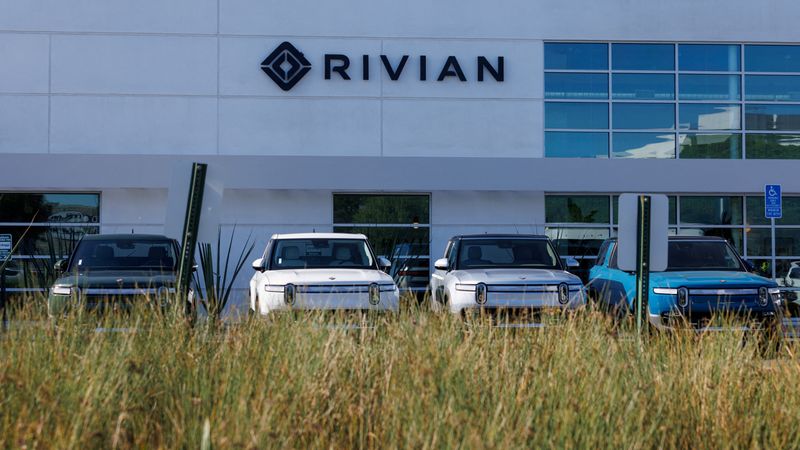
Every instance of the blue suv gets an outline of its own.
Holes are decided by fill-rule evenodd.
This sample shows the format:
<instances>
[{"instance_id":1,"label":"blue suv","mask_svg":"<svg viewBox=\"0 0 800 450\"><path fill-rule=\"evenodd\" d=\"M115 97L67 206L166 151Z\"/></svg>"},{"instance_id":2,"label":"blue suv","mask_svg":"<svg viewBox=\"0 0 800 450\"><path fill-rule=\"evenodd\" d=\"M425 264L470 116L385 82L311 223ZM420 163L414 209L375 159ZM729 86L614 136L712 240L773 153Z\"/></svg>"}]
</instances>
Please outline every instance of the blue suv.
<instances>
[{"instance_id":1,"label":"blue suv","mask_svg":"<svg viewBox=\"0 0 800 450\"><path fill-rule=\"evenodd\" d=\"M781 295L777 285L774 281L752 273L752 266L740 256L724 239L715 237L671 236L668 242L668 266L666 272L655 272L650 274L649 322L659 329L669 329L688 322L696 329L708 329L712 315L723 313L743 318L765 328L779 327L781 319ZM596 302L599 307L620 317L634 310L636 278L634 273L621 270L617 267L617 239L611 239L604 242L600 250L596 264L590 271L587 287L588 297Z\"/></svg>"}]
</instances>

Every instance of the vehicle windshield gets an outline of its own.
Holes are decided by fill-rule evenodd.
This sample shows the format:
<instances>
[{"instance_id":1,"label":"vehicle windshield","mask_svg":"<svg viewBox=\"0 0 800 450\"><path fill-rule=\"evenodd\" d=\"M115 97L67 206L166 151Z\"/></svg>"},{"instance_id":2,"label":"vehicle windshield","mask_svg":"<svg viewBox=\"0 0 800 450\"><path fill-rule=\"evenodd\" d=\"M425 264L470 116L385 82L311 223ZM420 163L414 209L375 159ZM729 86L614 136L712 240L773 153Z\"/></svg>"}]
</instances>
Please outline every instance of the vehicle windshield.
<instances>
[{"instance_id":1,"label":"vehicle windshield","mask_svg":"<svg viewBox=\"0 0 800 450\"><path fill-rule=\"evenodd\" d=\"M560 262L554 250L547 240L541 239L528 239L506 238L496 239L489 238L485 239L468 239L462 241L458 256L457 268L461 270L483 268L534 268L561 269Z\"/></svg>"},{"instance_id":2,"label":"vehicle windshield","mask_svg":"<svg viewBox=\"0 0 800 450\"><path fill-rule=\"evenodd\" d=\"M734 250L725 242L721 241L671 241L668 245L668 271L691 271L714 270L727 270L740 271L744 269Z\"/></svg>"},{"instance_id":3,"label":"vehicle windshield","mask_svg":"<svg viewBox=\"0 0 800 450\"><path fill-rule=\"evenodd\" d=\"M270 270L295 269L342 268L372 269L376 267L373 255L366 241L362 239L336 239L282 239L275 242L270 266Z\"/></svg>"},{"instance_id":4,"label":"vehicle windshield","mask_svg":"<svg viewBox=\"0 0 800 450\"><path fill-rule=\"evenodd\" d=\"M143 270L172 272L176 270L176 261L175 248L172 241L167 239L95 239L82 241L76 249L71 264L71 269L80 271L95 270Z\"/></svg>"}]
</instances>

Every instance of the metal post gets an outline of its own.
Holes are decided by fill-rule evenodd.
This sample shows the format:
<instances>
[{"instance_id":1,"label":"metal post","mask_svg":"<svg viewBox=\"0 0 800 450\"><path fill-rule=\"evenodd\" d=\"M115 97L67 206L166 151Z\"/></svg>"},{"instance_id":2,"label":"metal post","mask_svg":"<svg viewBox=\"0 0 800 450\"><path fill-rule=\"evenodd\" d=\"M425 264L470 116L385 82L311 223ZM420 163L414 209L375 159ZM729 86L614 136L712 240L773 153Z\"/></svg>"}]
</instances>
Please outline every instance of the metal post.
<instances>
[{"instance_id":1,"label":"metal post","mask_svg":"<svg viewBox=\"0 0 800 450\"><path fill-rule=\"evenodd\" d=\"M776 240L775 219L773 218L770 219L771 225L771 258L770 262L771 268L771 275L772 279L776 279Z\"/></svg>"},{"instance_id":2,"label":"metal post","mask_svg":"<svg viewBox=\"0 0 800 450\"><path fill-rule=\"evenodd\" d=\"M637 211L637 268L636 275L637 285L636 300L636 318L637 332L640 336L643 330L647 329L649 322L649 277L650 271L649 264L650 258L651 198L648 196L640 196Z\"/></svg>"},{"instance_id":3,"label":"metal post","mask_svg":"<svg viewBox=\"0 0 800 450\"><path fill-rule=\"evenodd\" d=\"M199 226L207 168L207 164L194 163L193 165L182 237L182 244L177 283L176 287L178 298L184 299L186 313L193 318L196 312L196 308L186 300L188 294L192 276L195 258L194 258Z\"/></svg>"}]
</instances>

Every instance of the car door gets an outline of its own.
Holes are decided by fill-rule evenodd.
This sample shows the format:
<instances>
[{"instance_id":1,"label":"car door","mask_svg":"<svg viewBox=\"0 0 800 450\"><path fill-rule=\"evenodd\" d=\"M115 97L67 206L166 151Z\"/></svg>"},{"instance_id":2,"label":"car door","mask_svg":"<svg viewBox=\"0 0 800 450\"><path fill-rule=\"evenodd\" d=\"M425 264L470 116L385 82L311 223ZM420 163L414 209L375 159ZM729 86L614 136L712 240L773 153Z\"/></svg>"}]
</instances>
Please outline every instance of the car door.
<instances>
[{"instance_id":1,"label":"car door","mask_svg":"<svg viewBox=\"0 0 800 450\"><path fill-rule=\"evenodd\" d=\"M606 240L600 247L595 264L590 270L587 285L587 291L592 301L599 301L599 293L604 292L604 288L607 283L608 271L607 265L609 260L608 256L612 249L613 245L613 241Z\"/></svg>"},{"instance_id":2,"label":"car door","mask_svg":"<svg viewBox=\"0 0 800 450\"><path fill-rule=\"evenodd\" d=\"M617 245L616 241L610 254L607 266L607 274L605 278L607 281L604 287L605 293L603 297L606 301L607 306L614 310L621 310L626 307L628 311L632 310L635 293L636 278L634 273L621 270L617 264Z\"/></svg>"},{"instance_id":3,"label":"car door","mask_svg":"<svg viewBox=\"0 0 800 450\"><path fill-rule=\"evenodd\" d=\"M442 289L445 284L445 278L448 271L439 269L434 267L434 270L431 277L431 292L432 300L438 302L442 302ZM443 257L449 260L454 253L453 248L455 244L453 240L449 240L447 244L444 255Z\"/></svg>"}]
</instances>

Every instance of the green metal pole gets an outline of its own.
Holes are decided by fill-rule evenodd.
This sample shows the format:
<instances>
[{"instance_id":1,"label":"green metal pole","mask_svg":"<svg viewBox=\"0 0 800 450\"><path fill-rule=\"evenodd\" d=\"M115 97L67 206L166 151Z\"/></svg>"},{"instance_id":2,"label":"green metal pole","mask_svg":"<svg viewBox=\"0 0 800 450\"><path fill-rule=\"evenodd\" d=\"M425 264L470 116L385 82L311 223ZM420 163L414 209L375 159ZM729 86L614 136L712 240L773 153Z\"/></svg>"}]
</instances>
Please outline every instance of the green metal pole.
<instances>
[{"instance_id":1,"label":"green metal pole","mask_svg":"<svg viewBox=\"0 0 800 450\"><path fill-rule=\"evenodd\" d=\"M636 276L637 280L636 305L636 320L637 332L640 336L644 330L646 331L649 324L649 276L650 272L649 263L650 259L651 197L647 196L640 196L637 211L637 269Z\"/></svg>"},{"instance_id":2,"label":"green metal pole","mask_svg":"<svg viewBox=\"0 0 800 450\"><path fill-rule=\"evenodd\" d=\"M179 264L176 290L179 297L184 303L186 314L193 319L196 313L196 307L187 299L194 267L195 253L197 242L207 167L207 164L194 163L193 165L182 237L181 255Z\"/></svg>"}]
</instances>

